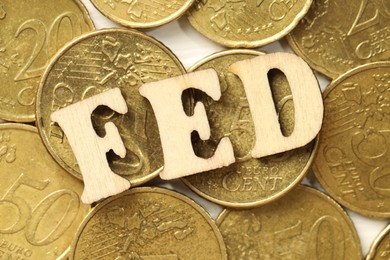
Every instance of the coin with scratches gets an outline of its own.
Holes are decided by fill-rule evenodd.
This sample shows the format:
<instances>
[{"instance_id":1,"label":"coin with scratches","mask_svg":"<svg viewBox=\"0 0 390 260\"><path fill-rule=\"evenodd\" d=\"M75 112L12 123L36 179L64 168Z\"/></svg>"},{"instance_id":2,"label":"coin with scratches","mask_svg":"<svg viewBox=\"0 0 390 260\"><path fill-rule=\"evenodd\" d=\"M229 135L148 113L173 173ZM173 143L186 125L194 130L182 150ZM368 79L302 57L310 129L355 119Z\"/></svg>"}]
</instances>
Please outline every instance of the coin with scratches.
<instances>
[{"instance_id":1,"label":"coin with scratches","mask_svg":"<svg viewBox=\"0 0 390 260\"><path fill-rule=\"evenodd\" d=\"M107 0L91 0L94 6L107 17L113 21L129 28L151 28L163 25L181 17L191 6L195 0L123 0L119 1Z\"/></svg>"},{"instance_id":2,"label":"coin with scratches","mask_svg":"<svg viewBox=\"0 0 390 260\"><path fill-rule=\"evenodd\" d=\"M72 244L70 259L114 259L119 260L136 259L226 259L226 249L220 233L214 222L204 209L190 199L176 192L161 188L142 187L132 189L105 200L92 210L81 226Z\"/></svg>"},{"instance_id":3,"label":"coin with scratches","mask_svg":"<svg viewBox=\"0 0 390 260\"><path fill-rule=\"evenodd\" d=\"M44 147L35 127L29 125L10 123L0 123L0 130L0 255L0 259L52 259L63 258L67 253L74 236L79 226L90 210L90 206L82 204L80 200L83 189L83 185L81 181L68 174L65 170L56 163Z\"/></svg>"},{"instance_id":4,"label":"coin with scratches","mask_svg":"<svg viewBox=\"0 0 390 260\"><path fill-rule=\"evenodd\" d=\"M190 188L201 196L218 204L230 207L252 207L266 204L283 196L300 182L310 167L316 151L316 139L302 147L286 152L262 158L253 158L250 153L255 141L255 133L254 126L243 84L239 78L227 69L237 61L253 58L264 53L250 50L229 50L214 54L202 60L192 67L189 71L194 71L212 68L216 70L221 86L221 100L215 101L203 93L197 92L193 93L194 102L201 101L205 107L211 130L211 136L209 140L203 141L195 134L192 139L194 150L199 157L208 158L213 155L219 141L223 137L228 136L232 143L236 162L230 166L189 176L182 179ZM287 136L291 134L294 129L294 105L293 98L286 76L279 70L271 70L268 75L276 110L278 115L282 133Z\"/></svg>"},{"instance_id":5,"label":"coin with scratches","mask_svg":"<svg viewBox=\"0 0 390 260\"><path fill-rule=\"evenodd\" d=\"M105 135L104 125L108 122L113 122L116 126L126 149L126 158L121 158L113 152L107 153L107 159L113 172L118 174L130 181L132 186L137 186L157 176L163 165L163 156L157 123L151 106L148 100L139 94L138 89L142 84L184 74L185 70L180 62L168 48L150 36L134 30L118 29L104 29L84 35L70 43L59 52L53 59L45 72L39 87L37 98L37 125L45 145L56 161L74 176L81 179L81 174L76 160L65 134L59 125L51 121L50 116L55 111L109 89L119 88L128 106L128 111L125 115L117 113L105 106L99 106L91 116L92 123L99 137Z\"/></svg>"},{"instance_id":6,"label":"coin with scratches","mask_svg":"<svg viewBox=\"0 0 390 260\"><path fill-rule=\"evenodd\" d=\"M25 0L21 1L5 0L0 0L0 119L17 122L35 122L35 110L36 96L40 79L52 56L63 46L68 42L84 33L94 30L94 25L86 9L80 0L63 0L59 1L45 0Z\"/></svg>"},{"instance_id":7,"label":"coin with scratches","mask_svg":"<svg viewBox=\"0 0 390 260\"><path fill-rule=\"evenodd\" d=\"M326 259L349 260L362 260L362 255L359 238L351 220L345 211L332 199L320 191L301 185L279 200L260 207L245 210L225 209L218 217L216 221L225 242L229 259L292 259L296 260L307 259Z\"/></svg>"},{"instance_id":8,"label":"coin with scratches","mask_svg":"<svg viewBox=\"0 0 390 260\"><path fill-rule=\"evenodd\" d=\"M302 19L309 9L312 0L293 0L289 1L277 0L240 0L236 1L226 0L196 0L193 6L189 9L188 16L188 20L195 29L205 36L213 41L225 46L232 48L253 48L265 45L280 39L290 32L298 23Z\"/></svg>"},{"instance_id":9,"label":"coin with scratches","mask_svg":"<svg viewBox=\"0 0 390 260\"><path fill-rule=\"evenodd\" d=\"M377 1L319 0L314 0L307 14L287 36L287 39L292 49L300 56L314 69L320 72L329 78L334 79L357 66L378 61L387 61L390 57L390 49L387 44L390 33L390 2L385 0Z\"/></svg>"},{"instance_id":10,"label":"coin with scratches","mask_svg":"<svg viewBox=\"0 0 390 260\"><path fill-rule=\"evenodd\" d=\"M333 81L324 91L324 120L319 136L319 143L318 152L313 164L313 170L317 178L326 191L337 201L344 206L361 214L371 217L390 217L390 211L390 83L390 62L379 62L361 66L349 71Z\"/></svg>"}]
</instances>

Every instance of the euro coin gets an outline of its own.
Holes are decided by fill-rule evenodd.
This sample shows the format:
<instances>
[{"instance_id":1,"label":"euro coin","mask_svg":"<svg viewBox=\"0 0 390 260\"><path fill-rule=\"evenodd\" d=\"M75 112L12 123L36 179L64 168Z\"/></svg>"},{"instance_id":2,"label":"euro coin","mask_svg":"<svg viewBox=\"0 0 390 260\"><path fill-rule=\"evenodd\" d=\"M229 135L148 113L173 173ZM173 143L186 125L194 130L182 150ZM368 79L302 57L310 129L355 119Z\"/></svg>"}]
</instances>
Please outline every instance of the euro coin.
<instances>
[{"instance_id":1,"label":"euro coin","mask_svg":"<svg viewBox=\"0 0 390 260\"><path fill-rule=\"evenodd\" d=\"M299 186L284 197L277 201L261 207L245 210L237 210L227 209L222 212L217 220L217 224L220 229L227 248L228 259L323 259L356 260L362 259L360 242L352 222L346 213L335 201L319 191L303 186Z\"/></svg>"},{"instance_id":2,"label":"euro coin","mask_svg":"<svg viewBox=\"0 0 390 260\"><path fill-rule=\"evenodd\" d=\"M193 0L125 0L121 1L105 0L91 0L95 7L106 16L113 21L127 27L134 28L150 28L163 25L177 19L184 14L193 3L195 1Z\"/></svg>"},{"instance_id":3,"label":"euro coin","mask_svg":"<svg viewBox=\"0 0 390 260\"><path fill-rule=\"evenodd\" d=\"M366 255L366 260L373 260L388 259L389 254L390 236L389 232L390 230L390 226L387 226L379 235L375 240L372 245L370 250L367 256Z\"/></svg>"},{"instance_id":4,"label":"euro coin","mask_svg":"<svg viewBox=\"0 0 390 260\"><path fill-rule=\"evenodd\" d=\"M243 0L236 1L222 0L197 0L190 9L188 15L188 19L193 27L202 34L208 38L222 45L234 48L255 48L278 40L291 31L305 15L309 9L312 0L259 0L255 1Z\"/></svg>"},{"instance_id":5,"label":"euro coin","mask_svg":"<svg viewBox=\"0 0 390 260\"><path fill-rule=\"evenodd\" d=\"M83 222L73 243L69 259L114 259L119 260L132 259L226 259L226 249L219 230L208 214L196 203L184 196L175 192L160 188L135 188L105 200L95 208Z\"/></svg>"},{"instance_id":6,"label":"euro coin","mask_svg":"<svg viewBox=\"0 0 390 260\"><path fill-rule=\"evenodd\" d=\"M381 1L351 1L337 0L333 1L323 0L313 0L313 3L308 13L299 23L297 27L289 34L287 38L293 50L304 59L311 67L329 77L334 79L351 69L360 65L378 61L387 61L390 57L390 49L388 45L388 40L390 33L390 2L385 0Z\"/></svg>"},{"instance_id":7,"label":"euro coin","mask_svg":"<svg viewBox=\"0 0 390 260\"><path fill-rule=\"evenodd\" d=\"M253 58L263 53L247 50L231 50L214 54L193 66L189 71L194 71L212 68L216 70L220 81L222 94L220 100L214 101L202 93L194 93L195 102L200 101L204 104L210 125L211 135L209 140L203 141L195 135L193 139L193 146L198 156L208 158L213 155L219 141L223 137L228 136L232 142L236 163L226 167L186 177L182 180L194 191L203 197L216 203L230 207L252 207L268 203L283 196L299 183L306 173L310 166L315 154L315 140L303 147L279 154L257 159L252 157L250 153L255 141L255 131L245 91L242 83L239 78L227 69L237 61ZM274 101L281 125L281 132L288 136L294 130L294 110L293 97L286 78L280 70L271 70L268 76L274 97Z\"/></svg>"},{"instance_id":8,"label":"euro coin","mask_svg":"<svg viewBox=\"0 0 390 260\"><path fill-rule=\"evenodd\" d=\"M324 119L320 135L318 152L314 161L313 170L317 178L326 191L337 201L344 206L361 214L371 217L390 217L390 211L390 123L390 63L384 62L364 65L348 72L331 83L324 91Z\"/></svg>"},{"instance_id":9,"label":"euro coin","mask_svg":"<svg viewBox=\"0 0 390 260\"><path fill-rule=\"evenodd\" d=\"M63 0L59 1L45 0L31 0L25 1L2 0L0 3L0 119L11 121L24 122L31 122L35 121L35 109L36 95L40 79L50 59L61 47L74 38L84 33L94 30L94 26L85 8L79 0Z\"/></svg>"},{"instance_id":10,"label":"euro coin","mask_svg":"<svg viewBox=\"0 0 390 260\"><path fill-rule=\"evenodd\" d=\"M56 259L66 255L78 227L89 211L90 207L81 203L80 198L83 188L82 183L62 169L52 158L43 145L36 128L28 125L6 123L0 125L0 220L0 259Z\"/></svg>"},{"instance_id":11,"label":"euro coin","mask_svg":"<svg viewBox=\"0 0 390 260\"><path fill-rule=\"evenodd\" d=\"M122 159L113 152L108 153L107 157L111 168L114 172L129 180L132 186L139 185L157 176L163 165L163 157L157 123L151 106L147 99L139 95L138 88L143 84L149 82L180 75L185 71L178 59L164 46L155 39L140 32L121 29L106 29L84 35L69 44L56 55L48 67L43 77L39 88L37 100L37 125L43 140L47 148L60 165L73 175L81 179L81 174L75 157L64 133L58 124L51 121L50 116L52 112L112 88L119 87L128 107L128 113L121 115L105 107L98 107L91 119L97 133L101 136L105 135L104 125L109 121L115 123L126 149L126 157Z\"/></svg>"}]
</instances>

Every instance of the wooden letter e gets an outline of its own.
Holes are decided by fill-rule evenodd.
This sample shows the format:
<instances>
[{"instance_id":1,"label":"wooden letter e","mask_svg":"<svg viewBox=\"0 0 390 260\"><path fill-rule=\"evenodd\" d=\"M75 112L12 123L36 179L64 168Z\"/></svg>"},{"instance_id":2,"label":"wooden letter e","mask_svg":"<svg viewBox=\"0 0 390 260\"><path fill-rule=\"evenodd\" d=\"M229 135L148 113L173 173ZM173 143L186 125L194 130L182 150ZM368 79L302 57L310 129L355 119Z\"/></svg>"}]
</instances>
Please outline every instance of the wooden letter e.
<instances>
[{"instance_id":1,"label":"wooden letter e","mask_svg":"<svg viewBox=\"0 0 390 260\"><path fill-rule=\"evenodd\" d=\"M204 105L200 102L195 105L193 116L189 117L184 113L181 96L184 90L191 88L196 88L206 93L215 100L219 100L221 94L219 82L216 72L212 69L208 69L176 77L145 84L140 87L140 93L149 100L153 108L158 124L164 157L164 167L159 177L167 180L181 177L218 168L229 165L235 161L232 145L228 137L222 138L212 158L204 159L196 156L193 150L191 139L191 134L194 130L198 131L200 138L205 140L210 138L210 128L205 110Z\"/></svg>"}]
</instances>

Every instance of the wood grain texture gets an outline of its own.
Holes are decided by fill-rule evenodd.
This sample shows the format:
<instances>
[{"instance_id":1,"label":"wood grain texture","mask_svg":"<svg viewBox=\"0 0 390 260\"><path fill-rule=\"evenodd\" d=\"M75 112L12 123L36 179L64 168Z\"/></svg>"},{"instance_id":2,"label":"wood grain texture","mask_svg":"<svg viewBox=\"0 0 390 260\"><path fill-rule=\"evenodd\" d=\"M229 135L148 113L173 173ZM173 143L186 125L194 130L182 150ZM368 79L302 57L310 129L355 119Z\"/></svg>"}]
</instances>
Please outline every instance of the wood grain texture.
<instances>
[{"instance_id":1,"label":"wood grain texture","mask_svg":"<svg viewBox=\"0 0 390 260\"><path fill-rule=\"evenodd\" d=\"M323 119L323 102L321 92L317 80L309 66L302 59L295 55L287 53L273 53L234 63L229 69L233 73L240 77L243 83L254 123L256 136L255 144L251 152L253 158L258 158L279 153L301 147L313 140L318 133L321 127ZM281 130L277 112L273 100L272 92L268 78L268 72L272 69L278 69L284 73L289 83L293 100L295 113L294 130L290 136L284 136Z\"/></svg>"},{"instance_id":2,"label":"wood grain texture","mask_svg":"<svg viewBox=\"0 0 390 260\"><path fill-rule=\"evenodd\" d=\"M106 123L105 128L106 133L105 137L99 137L94 130L91 119L91 114L98 106L103 105L109 107L115 111L122 114L127 113L128 108L119 88L115 88L68 106L51 114L51 119L59 124L65 133L75 155L81 171L85 185L83 193L81 197L82 202L90 204L104 198L121 192L130 188L130 182L112 172L106 158L106 153L110 150L112 150L123 159L126 154L126 150L116 127L112 122Z\"/></svg>"},{"instance_id":3,"label":"wood grain texture","mask_svg":"<svg viewBox=\"0 0 390 260\"><path fill-rule=\"evenodd\" d=\"M213 156L207 159L197 157L194 152L191 141L191 132L197 131L201 139L205 140L210 138L210 128L203 103L196 103L194 110L194 115L190 117L186 115L183 109L182 101L181 97L184 90L191 88L195 88L204 92L215 100L219 100L221 93L218 77L216 73L213 69L208 69L172 78L145 84L139 90L142 96L146 97L152 105L158 123L164 156L164 168L160 175L161 178L167 180L186 176L218 168L229 165L235 161L232 145L229 138L225 137L221 139Z\"/></svg>"}]
</instances>

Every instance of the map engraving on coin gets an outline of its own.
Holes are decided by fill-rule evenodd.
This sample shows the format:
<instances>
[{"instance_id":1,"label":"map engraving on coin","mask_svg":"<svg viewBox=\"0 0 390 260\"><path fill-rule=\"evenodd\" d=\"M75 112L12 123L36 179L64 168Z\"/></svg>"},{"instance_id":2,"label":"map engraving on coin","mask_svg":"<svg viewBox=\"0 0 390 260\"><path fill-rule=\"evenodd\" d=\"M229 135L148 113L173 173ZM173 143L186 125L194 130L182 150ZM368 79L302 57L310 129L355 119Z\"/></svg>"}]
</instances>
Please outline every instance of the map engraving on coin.
<instances>
[{"instance_id":1,"label":"map engraving on coin","mask_svg":"<svg viewBox=\"0 0 390 260\"><path fill-rule=\"evenodd\" d=\"M390 57L390 49L388 44L388 40L390 33L390 2L385 0L381 1L370 1L364 0L354 1L336 0L332 1L326 0L314 0L312 5L306 16L301 20L296 28L291 32L287 38L293 50L308 62L311 67L329 77L334 79L344 73L356 66L376 61L387 61Z\"/></svg>"},{"instance_id":2,"label":"map engraving on coin","mask_svg":"<svg viewBox=\"0 0 390 260\"><path fill-rule=\"evenodd\" d=\"M219 231L209 215L198 205L188 198L175 192L160 188L143 188L132 189L106 200L97 206L85 220L81 226L72 245L70 259L114 259L118 260L133 259L214 259L226 259L226 249Z\"/></svg>"},{"instance_id":3,"label":"map engraving on coin","mask_svg":"<svg viewBox=\"0 0 390 260\"><path fill-rule=\"evenodd\" d=\"M325 90L324 99L325 113L323 127L320 133L319 147L317 156L314 161L313 170L322 186L342 205L360 213L372 217L390 217L390 123L390 63L383 62L364 65L350 71L331 83Z\"/></svg>"},{"instance_id":4,"label":"map engraving on coin","mask_svg":"<svg viewBox=\"0 0 390 260\"><path fill-rule=\"evenodd\" d=\"M191 8L188 14L188 19L194 28L210 39L225 46L236 48L240 47L245 48L253 48L268 44L281 38L293 29L306 13L309 9L312 0L294 0L290 1L280 0L259 0L255 1L243 0L234 1L228 0L197 0Z\"/></svg>"},{"instance_id":5,"label":"map engraving on coin","mask_svg":"<svg viewBox=\"0 0 390 260\"><path fill-rule=\"evenodd\" d=\"M107 155L112 171L129 180L133 186L141 184L158 175L163 163L162 151L157 124L152 108L148 100L139 94L138 88L144 83L180 75L185 71L178 59L163 45L149 36L137 31L120 29L107 29L88 34L71 43L55 57L45 73L38 92L37 109L38 128L49 151L60 164L76 177L81 178L76 159L62 129L55 123L50 120L51 113L59 109L109 89L119 87L127 103L128 113L122 115L102 106L98 107L92 115L91 120L98 135L104 136L105 132L104 127L105 123L112 122L116 125L127 150L126 157L122 159L113 153Z\"/></svg>"},{"instance_id":6,"label":"map engraving on coin","mask_svg":"<svg viewBox=\"0 0 390 260\"><path fill-rule=\"evenodd\" d=\"M309 168L315 153L315 140L305 146L286 152L258 159L252 158L250 152L255 140L255 132L248 102L243 85L239 78L228 70L229 66L238 61L253 58L264 53L248 50L231 50L214 54L204 59L189 70L193 71L211 68L216 70L220 80L222 96L220 100L216 102L202 93L194 93L196 101L200 100L205 106L211 129L211 139L203 142L199 137L193 136L194 151L200 156L207 158L211 156L220 139L225 136L229 137L233 145L236 162L230 166L183 178L184 182L194 191L200 195L214 202L225 206L236 207L251 207L264 204L281 197L299 183ZM268 75L273 94L273 98L278 115L282 133L288 136L294 130L294 110L293 97L286 77L280 70L271 70Z\"/></svg>"},{"instance_id":7,"label":"map engraving on coin","mask_svg":"<svg viewBox=\"0 0 390 260\"><path fill-rule=\"evenodd\" d=\"M180 16L184 14L194 1L195 0L114 0L91 0L97 9L110 19L124 26L132 28L150 28L160 26L179 18Z\"/></svg>"}]
</instances>

